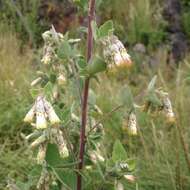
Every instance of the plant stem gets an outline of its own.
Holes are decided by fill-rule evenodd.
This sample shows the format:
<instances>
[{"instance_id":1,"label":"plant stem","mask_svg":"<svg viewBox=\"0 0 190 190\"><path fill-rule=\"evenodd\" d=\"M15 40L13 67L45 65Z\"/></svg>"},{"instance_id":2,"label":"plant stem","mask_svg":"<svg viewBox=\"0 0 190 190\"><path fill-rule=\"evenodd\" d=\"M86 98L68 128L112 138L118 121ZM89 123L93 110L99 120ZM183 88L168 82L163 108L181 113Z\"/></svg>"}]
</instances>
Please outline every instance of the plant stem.
<instances>
[{"instance_id":1,"label":"plant stem","mask_svg":"<svg viewBox=\"0 0 190 190\"><path fill-rule=\"evenodd\" d=\"M82 177L80 173L80 171L83 167L84 157L85 147L86 135L85 135L87 119L88 101L89 84L90 80L88 77L85 81L83 93L82 108L81 128L80 135L80 143L79 156L79 160L78 169L79 171L77 175L77 190L81 190L82 188ZM95 0L89 0L89 4L88 19L88 26L87 45L87 62L89 61L92 55L93 43L93 37L92 32L91 23L94 17L95 11Z\"/></svg>"}]
</instances>

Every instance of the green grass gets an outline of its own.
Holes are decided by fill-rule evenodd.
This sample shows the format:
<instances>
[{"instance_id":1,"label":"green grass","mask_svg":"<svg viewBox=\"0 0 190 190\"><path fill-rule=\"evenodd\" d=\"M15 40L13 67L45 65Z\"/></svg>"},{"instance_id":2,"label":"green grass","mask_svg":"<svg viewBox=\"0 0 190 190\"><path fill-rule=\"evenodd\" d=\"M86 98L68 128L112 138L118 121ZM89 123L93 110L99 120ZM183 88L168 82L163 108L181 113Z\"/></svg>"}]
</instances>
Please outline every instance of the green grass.
<instances>
[{"instance_id":1,"label":"green grass","mask_svg":"<svg viewBox=\"0 0 190 190\"><path fill-rule=\"evenodd\" d=\"M24 142L20 135L22 131L28 132L31 129L27 126L24 126L22 121L25 113L30 103L31 98L29 94L29 84L31 76L33 54L27 47L21 55L20 48L20 41L16 37L5 25L1 25L0 28L0 94L0 169L1 167L0 176L0 189L5 189L6 181L8 177L22 178L26 177L26 174L31 166L31 156L28 151Z\"/></svg>"}]
</instances>

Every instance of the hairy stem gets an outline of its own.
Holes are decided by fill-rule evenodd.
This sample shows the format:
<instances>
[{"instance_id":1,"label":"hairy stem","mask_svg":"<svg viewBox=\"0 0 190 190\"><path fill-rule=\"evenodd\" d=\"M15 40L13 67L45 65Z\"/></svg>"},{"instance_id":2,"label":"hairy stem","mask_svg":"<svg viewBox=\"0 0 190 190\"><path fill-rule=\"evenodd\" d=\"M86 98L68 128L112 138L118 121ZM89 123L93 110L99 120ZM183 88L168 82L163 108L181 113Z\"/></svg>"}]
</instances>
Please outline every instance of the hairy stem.
<instances>
[{"instance_id":1,"label":"hairy stem","mask_svg":"<svg viewBox=\"0 0 190 190\"><path fill-rule=\"evenodd\" d=\"M79 159L78 169L79 171L77 175L77 190L81 190L82 188L82 177L80 173L80 171L83 167L84 159L85 145L86 137L85 133L86 129L87 117L88 104L88 100L89 84L90 80L88 77L85 81L83 93L82 106L82 112L81 123L80 140ZM92 32L91 23L94 17L95 11L95 0L89 0L89 4L88 19L88 26L87 45L87 62L89 61L92 55L93 43L93 37Z\"/></svg>"}]
</instances>

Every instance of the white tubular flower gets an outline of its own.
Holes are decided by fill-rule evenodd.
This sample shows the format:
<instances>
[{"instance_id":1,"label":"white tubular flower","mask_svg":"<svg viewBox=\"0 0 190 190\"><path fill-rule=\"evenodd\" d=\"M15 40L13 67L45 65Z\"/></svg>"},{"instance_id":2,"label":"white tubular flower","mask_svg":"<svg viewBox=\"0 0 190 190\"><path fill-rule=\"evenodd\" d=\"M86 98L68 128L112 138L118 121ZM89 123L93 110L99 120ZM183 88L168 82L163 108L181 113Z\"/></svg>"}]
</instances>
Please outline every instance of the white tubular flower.
<instances>
[{"instance_id":1,"label":"white tubular flower","mask_svg":"<svg viewBox=\"0 0 190 190\"><path fill-rule=\"evenodd\" d=\"M63 137L63 134L61 130L56 128L55 128L53 129L52 130L53 138L55 142L56 145L58 146L59 152L62 158L68 157L69 155L69 151L68 151L66 143Z\"/></svg>"},{"instance_id":2,"label":"white tubular flower","mask_svg":"<svg viewBox=\"0 0 190 190\"><path fill-rule=\"evenodd\" d=\"M130 56L127 52L127 51L122 43L117 37L113 35L114 36L109 36L108 38L104 40L104 48L103 53L105 60L107 63L109 68L113 69L116 68L120 68L127 67L125 68L131 67L132 63Z\"/></svg>"},{"instance_id":3,"label":"white tubular flower","mask_svg":"<svg viewBox=\"0 0 190 190\"><path fill-rule=\"evenodd\" d=\"M129 134L133 135L137 135L137 127L136 116L132 111L129 116L128 125L128 130Z\"/></svg>"},{"instance_id":4,"label":"white tubular flower","mask_svg":"<svg viewBox=\"0 0 190 190\"><path fill-rule=\"evenodd\" d=\"M47 115L51 124L54 125L59 124L61 121L55 112L52 106L49 102L44 99L44 103L45 109L47 113Z\"/></svg>"},{"instance_id":5,"label":"white tubular flower","mask_svg":"<svg viewBox=\"0 0 190 190\"><path fill-rule=\"evenodd\" d=\"M124 178L128 181L132 183L135 182L136 179L135 176L131 175L124 175Z\"/></svg>"},{"instance_id":6,"label":"white tubular flower","mask_svg":"<svg viewBox=\"0 0 190 190\"><path fill-rule=\"evenodd\" d=\"M38 151L37 158L36 157L37 160L38 165L39 164L43 164L45 159L47 147L47 144L45 143L41 143L43 144L40 144Z\"/></svg>"},{"instance_id":7,"label":"white tubular flower","mask_svg":"<svg viewBox=\"0 0 190 190\"><path fill-rule=\"evenodd\" d=\"M43 56L41 60L42 63L45 64L50 64L55 56L56 56L54 52L54 49L50 46L48 45L44 47L44 51Z\"/></svg>"},{"instance_id":8,"label":"white tubular flower","mask_svg":"<svg viewBox=\"0 0 190 190\"><path fill-rule=\"evenodd\" d=\"M44 101L42 100L44 100L43 96L38 96L36 102L36 128L38 129L42 129L47 128L46 114L44 106Z\"/></svg>"},{"instance_id":9,"label":"white tubular flower","mask_svg":"<svg viewBox=\"0 0 190 190\"><path fill-rule=\"evenodd\" d=\"M172 108L171 102L168 96L165 96L163 99L164 110L165 114L166 117L168 122L171 123L175 123L175 115Z\"/></svg>"},{"instance_id":10,"label":"white tubular flower","mask_svg":"<svg viewBox=\"0 0 190 190\"><path fill-rule=\"evenodd\" d=\"M39 112L37 112L36 115L36 128L39 129L43 129L47 128L47 122L44 114Z\"/></svg>"},{"instance_id":11,"label":"white tubular flower","mask_svg":"<svg viewBox=\"0 0 190 190\"><path fill-rule=\"evenodd\" d=\"M24 119L24 122L32 123L33 120L35 115L35 105L32 106L32 107L26 115Z\"/></svg>"},{"instance_id":12,"label":"white tubular flower","mask_svg":"<svg viewBox=\"0 0 190 190\"><path fill-rule=\"evenodd\" d=\"M39 77L31 82L31 86L34 86L38 84L42 79L43 78Z\"/></svg>"}]
</instances>

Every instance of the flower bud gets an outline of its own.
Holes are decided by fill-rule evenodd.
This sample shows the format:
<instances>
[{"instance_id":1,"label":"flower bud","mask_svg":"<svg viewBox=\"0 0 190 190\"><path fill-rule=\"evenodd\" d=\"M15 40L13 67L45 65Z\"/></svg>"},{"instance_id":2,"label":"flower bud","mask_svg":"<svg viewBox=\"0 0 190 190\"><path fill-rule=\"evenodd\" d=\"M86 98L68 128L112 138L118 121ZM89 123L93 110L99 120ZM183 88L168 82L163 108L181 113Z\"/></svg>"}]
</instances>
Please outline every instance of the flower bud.
<instances>
[{"instance_id":1,"label":"flower bud","mask_svg":"<svg viewBox=\"0 0 190 190\"><path fill-rule=\"evenodd\" d=\"M42 143L42 145L41 143L38 150L37 159L37 163L39 164L43 164L43 163L45 159L47 147L47 144L46 143Z\"/></svg>"},{"instance_id":2,"label":"flower bud","mask_svg":"<svg viewBox=\"0 0 190 190\"><path fill-rule=\"evenodd\" d=\"M30 146L32 147L30 148L34 148L39 145L45 142L46 138L45 134L42 135L35 140Z\"/></svg>"},{"instance_id":3,"label":"flower bud","mask_svg":"<svg viewBox=\"0 0 190 190\"><path fill-rule=\"evenodd\" d=\"M63 137L63 134L61 130L57 128L55 130L55 127L52 131L55 143L56 144L57 144L59 151L60 154L62 158L68 157L69 155L69 151L68 151L66 143Z\"/></svg>"},{"instance_id":4,"label":"flower bud","mask_svg":"<svg viewBox=\"0 0 190 190\"><path fill-rule=\"evenodd\" d=\"M69 152L66 145L65 144L61 144L59 145L58 146L59 152L62 158L65 158L69 156Z\"/></svg>"},{"instance_id":5,"label":"flower bud","mask_svg":"<svg viewBox=\"0 0 190 190\"><path fill-rule=\"evenodd\" d=\"M124 175L124 178L128 181L132 183L135 182L136 179L135 176L131 175Z\"/></svg>"},{"instance_id":6,"label":"flower bud","mask_svg":"<svg viewBox=\"0 0 190 190\"><path fill-rule=\"evenodd\" d=\"M34 131L34 132L26 136L25 138L27 141L40 136L41 135L41 131L37 130Z\"/></svg>"},{"instance_id":7,"label":"flower bud","mask_svg":"<svg viewBox=\"0 0 190 190\"><path fill-rule=\"evenodd\" d=\"M35 105L33 105L33 106L26 115L24 119L24 122L32 123L33 119L35 115Z\"/></svg>"},{"instance_id":8,"label":"flower bud","mask_svg":"<svg viewBox=\"0 0 190 190\"><path fill-rule=\"evenodd\" d=\"M89 154L90 157L92 162L96 164L98 161L103 162L105 161L104 157L101 155L100 151L95 150L97 151L94 150L92 151L90 151Z\"/></svg>"},{"instance_id":9,"label":"flower bud","mask_svg":"<svg viewBox=\"0 0 190 190\"><path fill-rule=\"evenodd\" d=\"M123 125L122 127L125 132L126 130L128 134L131 135L135 135L133 136L137 135L137 126L136 117L135 113L131 112L129 115L128 119L124 121Z\"/></svg>"},{"instance_id":10,"label":"flower bud","mask_svg":"<svg viewBox=\"0 0 190 190\"><path fill-rule=\"evenodd\" d=\"M128 126L128 130L129 134L133 135L137 135L137 126L136 119L136 115L132 112L129 116Z\"/></svg>"},{"instance_id":11,"label":"flower bud","mask_svg":"<svg viewBox=\"0 0 190 190\"><path fill-rule=\"evenodd\" d=\"M45 46L44 50L44 54L41 60L42 63L46 65L46 64L50 64L55 56L55 54L53 48L50 46Z\"/></svg>"},{"instance_id":12,"label":"flower bud","mask_svg":"<svg viewBox=\"0 0 190 190\"><path fill-rule=\"evenodd\" d=\"M42 79L43 78L39 77L31 82L31 86L34 86L38 84Z\"/></svg>"}]
</instances>

